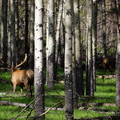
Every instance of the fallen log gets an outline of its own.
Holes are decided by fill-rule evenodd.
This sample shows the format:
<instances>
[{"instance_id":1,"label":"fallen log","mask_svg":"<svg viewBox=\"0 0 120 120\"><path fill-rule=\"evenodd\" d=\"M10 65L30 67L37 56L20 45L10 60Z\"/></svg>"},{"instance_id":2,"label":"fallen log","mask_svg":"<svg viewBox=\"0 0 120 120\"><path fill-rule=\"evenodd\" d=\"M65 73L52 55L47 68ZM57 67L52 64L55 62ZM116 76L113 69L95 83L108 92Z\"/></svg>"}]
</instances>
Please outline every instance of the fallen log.
<instances>
[{"instance_id":1,"label":"fallen log","mask_svg":"<svg viewBox=\"0 0 120 120\"><path fill-rule=\"evenodd\" d=\"M34 108L34 105L31 104L25 104L25 103L16 103L16 102L10 102L10 101L0 101L0 105L10 105L10 106L18 106L18 107L28 107L28 108ZM45 110L47 110L47 109L51 109L51 110L58 110L61 111L64 110L64 108L55 107L55 105L57 105L58 103L54 105L53 107L45 107ZM60 103L60 102L59 102Z\"/></svg>"},{"instance_id":2,"label":"fallen log","mask_svg":"<svg viewBox=\"0 0 120 120\"><path fill-rule=\"evenodd\" d=\"M29 105L24 103L19 103L7 101L0 101L0 105L8 105L21 107L26 107L27 106L31 108L33 107L33 105Z\"/></svg>"},{"instance_id":3,"label":"fallen log","mask_svg":"<svg viewBox=\"0 0 120 120\"><path fill-rule=\"evenodd\" d=\"M116 106L116 104L114 103L81 103L80 102L79 107L84 106Z\"/></svg>"}]
</instances>

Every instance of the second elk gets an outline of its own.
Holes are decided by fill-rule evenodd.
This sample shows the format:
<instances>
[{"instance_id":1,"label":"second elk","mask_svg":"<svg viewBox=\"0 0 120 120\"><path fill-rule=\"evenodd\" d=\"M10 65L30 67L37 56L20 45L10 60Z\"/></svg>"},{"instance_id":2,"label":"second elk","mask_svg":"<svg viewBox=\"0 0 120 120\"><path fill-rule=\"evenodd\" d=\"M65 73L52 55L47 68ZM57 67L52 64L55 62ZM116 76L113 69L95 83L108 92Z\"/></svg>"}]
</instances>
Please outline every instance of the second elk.
<instances>
[{"instance_id":1,"label":"second elk","mask_svg":"<svg viewBox=\"0 0 120 120\"><path fill-rule=\"evenodd\" d=\"M28 69L20 70L21 69L17 69L27 61L27 54L25 54L25 57L23 61L19 64L14 67L12 67L12 76L11 81L13 85L13 92L14 94L16 90L16 86L20 86L21 90L21 93L23 93L23 88L24 86L27 90L29 98L30 97L32 96L32 88L31 88L34 82L34 72L32 70Z\"/></svg>"},{"instance_id":2,"label":"second elk","mask_svg":"<svg viewBox=\"0 0 120 120\"><path fill-rule=\"evenodd\" d=\"M105 57L107 58L103 58L102 63L102 65L106 73L106 69L107 69L111 72L112 72L112 68L111 67L109 58Z\"/></svg>"}]
</instances>

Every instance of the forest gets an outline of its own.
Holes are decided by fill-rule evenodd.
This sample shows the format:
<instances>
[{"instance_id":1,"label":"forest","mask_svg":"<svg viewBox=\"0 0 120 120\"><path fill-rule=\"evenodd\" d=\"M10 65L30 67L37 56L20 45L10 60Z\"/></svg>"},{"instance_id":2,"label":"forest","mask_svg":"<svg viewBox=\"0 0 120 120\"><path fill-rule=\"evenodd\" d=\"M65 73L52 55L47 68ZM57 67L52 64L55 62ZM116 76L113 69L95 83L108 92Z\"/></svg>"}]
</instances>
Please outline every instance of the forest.
<instances>
[{"instance_id":1,"label":"forest","mask_svg":"<svg viewBox=\"0 0 120 120\"><path fill-rule=\"evenodd\" d=\"M120 120L120 1L118 0L1 0L0 4L0 75L0 120Z\"/></svg>"}]
</instances>

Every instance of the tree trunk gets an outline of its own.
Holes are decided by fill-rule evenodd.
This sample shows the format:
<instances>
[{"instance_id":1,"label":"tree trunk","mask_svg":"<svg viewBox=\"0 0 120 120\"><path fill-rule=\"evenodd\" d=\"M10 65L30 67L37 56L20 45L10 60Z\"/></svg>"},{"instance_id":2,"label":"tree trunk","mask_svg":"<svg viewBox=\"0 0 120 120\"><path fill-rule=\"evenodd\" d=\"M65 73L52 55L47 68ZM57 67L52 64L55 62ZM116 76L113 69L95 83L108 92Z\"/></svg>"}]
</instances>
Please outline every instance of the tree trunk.
<instances>
[{"instance_id":1,"label":"tree trunk","mask_svg":"<svg viewBox=\"0 0 120 120\"><path fill-rule=\"evenodd\" d=\"M8 29L8 45L7 43L8 49L8 53L7 54L8 58L7 63L10 64L11 64L11 44L10 31L11 33L10 29L11 31L10 26L10 1L8 1L8 12L9 16L8 17L9 21L8 22L8 27L7 25Z\"/></svg>"},{"instance_id":2,"label":"tree trunk","mask_svg":"<svg viewBox=\"0 0 120 120\"><path fill-rule=\"evenodd\" d=\"M1 26L1 48L2 58L5 64L7 61L7 48L8 50L7 45L7 41L8 43L7 38L8 38L7 33L7 8L8 0L2 0L2 13Z\"/></svg>"},{"instance_id":3,"label":"tree trunk","mask_svg":"<svg viewBox=\"0 0 120 120\"><path fill-rule=\"evenodd\" d=\"M87 12L87 32L86 37L87 35L87 51L86 54L87 52L86 58L87 56L87 67L85 68L87 68L86 83L86 95L94 96L94 88L93 84L94 86L93 81L93 64L92 49L92 0L88 0L90 1L87 1L87 9L88 7Z\"/></svg>"},{"instance_id":4,"label":"tree trunk","mask_svg":"<svg viewBox=\"0 0 120 120\"><path fill-rule=\"evenodd\" d=\"M60 67L64 68L64 59L65 45L65 32L64 19L65 21L64 17L65 19L64 12L64 8L63 10L64 6L64 2L65 4L64 0L62 0L62 17L60 27L60 39L59 37L60 41L59 39L60 43L58 54L58 63Z\"/></svg>"},{"instance_id":5,"label":"tree trunk","mask_svg":"<svg viewBox=\"0 0 120 120\"><path fill-rule=\"evenodd\" d=\"M35 45L35 60L34 58L35 63L34 70L35 74L34 75L34 79L35 95L35 118L38 118L35 120L41 120L45 119L45 115L41 116L38 115L41 115L43 113L45 108L44 103L44 86L43 71L43 0L35 0L35 27L34 25L35 29L35 35L34 39Z\"/></svg>"},{"instance_id":6,"label":"tree trunk","mask_svg":"<svg viewBox=\"0 0 120 120\"><path fill-rule=\"evenodd\" d=\"M84 83L83 76L82 61L82 52L81 54L82 48L82 41L80 35L81 37L80 24L80 10L78 6L80 4L79 0L75 0L76 4L75 2L75 8L74 6L75 12L75 55L76 69L76 86L77 90L76 88L77 92L77 95L82 96L80 95L84 95Z\"/></svg>"},{"instance_id":7,"label":"tree trunk","mask_svg":"<svg viewBox=\"0 0 120 120\"><path fill-rule=\"evenodd\" d=\"M46 60L47 60L46 62L47 66L46 70L47 68L46 73L47 71L46 76L47 74L46 79L46 85L49 87L54 87L54 81L55 83L54 74L55 70L54 72L55 58L55 56L54 47L55 49L54 44L54 28L53 13L54 11L53 10L54 0L48 0L48 24L47 28L48 26L47 31L47 42L46 40L47 44L47 50L48 48L47 52L47 56Z\"/></svg>"},{"instance_id":8,"label":"tree trunk","mask_svg":"<svg viewBox=\"0 0 120 120\"><path fill-rule=\"evenodd\" d=\"M29 19L28 14L28 0L25 0L25 53L27 53L27 55L29 55L29 45L28 36L28 17ZM29 56L28 57L28 59L26 63L26 67L28 67L29 60Z\"/></svg>"},{"instance_id":9,"label":"tree trunk","mask_svg":"<svg viewBox=\"0 0 120 120\"><path fill-rule=\"evenodd\" d=\"M113 38L110 38L115 40L117 37L116 38L117 34L117 23L116 25L117 21L116 8L116 4L117 6L116 1L117 0L111 0L111 14L112 26L112 30L111 28L112 33L111 37Z\"/></svg>"},{"instance_id":10,"label":"tree trunk","mask_svg":"<svg viewBox=\"0 0 120 120\"><path fill-rule=\"evenodd\" d=\"M19 36L19 28L20 30L19 25L19 18L20 20L19 15L19 0L16 1L16 5L15 12L16 10L15 14L16 16L15 23L17 24L15 24L16 38L16 53L19 53L19 39L20 41ZM18 61L19 55L20 54L16 54L16 61Z\"/></svg>"},{"instance_id":11,"label":"tree trunk","mask_svg":"<svg viewBox=\"0 0 120 120\"><path fill-rule=\"evenodd\" d=\"M116 59L116 105L119 106L120 106L120 14L118 11L117 14L117 18L118 22L117 31L117 46ZM118 0L117 0L118 4L118 9L116 10L120 11L120 1Z\"/></svg>"},{"instance_id":12,"label":"tree trunk","mask_svg":"<svg viewBox=\"0 0 120 120\"><path fill-rule=\"evenodd\" d=\"M65 107L66 119L69 120L73 120L73 88L72 73L72 27L73 11L73 0L66 0L65 5L65 10L66 8L65 15L65 32L66 30L65 37Z\"/></svg>"},{"instance_id":13,"label":"tree trunk","mask_svg":"<svg viewBox=\"0 0 120 120\"><path fill-rule=\"evenodd\" d=\"M102 15L103 15L102 18L102 36L103 48L104 52L103 50L103 57L107 57L107 47L106 34L106 0L103 0L102 7L102 12L103 10Z\"/></svg>"},{"instance_id":14,"label":"tree trunk","mask_svg":"<svg viewBox=\"0 0 120 120\"><path fill-rule=\"evenodd\" d=\"M74 108L77 108L78 104L78 98L76 84L76 65L75 61L76 63L75 58L75 20L74 23L72 27L72 73L73 87L73 104ZM75 16L74 14L74 16L73 19ZM75 1L74 0L74 2L75 2Z\"/></svg>"},{"instance_id":15,"label":"tree trunk","mask_svg":"<svg viewBox=\"0 0 120 120\"><path fill-rule=\"evenodd\" d=\"M12 62L12 66L15 66L16 62L16 45L15 32L15 0L10 0L10 14L11 18L10 25L10 34L11 48L11 54Z\"/></svg>"},{"instance_id":16,"label":"tree trunk","mask_svg":"<svg viewBox=\"0 0 120 120\"><path fill-rule=\"evenodd\" d=\"M34 0L31 0L30 2L31 6L30 13L30 68L33 69L34 67Z\"/></svg>"},{"instance_id":17,"label":"tree trunk","mask_svg":"<svg viewBox=\"0 0 120 120\"><path fill-rule=\"evenodd\" d=\"M58 56L60 44L60 31L61 27L62 15L62 3L63 5L62 0L60 0L59 3L58 11L57 14L58 12L57 17L56 21L57 19L56 33L56 39L55 44L56 42L55 47L55 64L59 64L58 63ZM57 66L58 65L56 65L56 66Z\"/></svg>"},{"instance_id":18,"label":"tree trunk","mask_svg":"<svg viewBox=\"0 0 120 120\"><path fill-rule=\"evenodd\" d=\"M96 66L95 68L96 64L95 62L96 58L96 49L97 43L96 45L97 39L97 0L93 0L93 4L92 13L92 53L93 65L92 63L93 67L92 65L93 69L92 67L93 71L93 82L94 90L96 90Z\"/></svg>"}]
</instances>

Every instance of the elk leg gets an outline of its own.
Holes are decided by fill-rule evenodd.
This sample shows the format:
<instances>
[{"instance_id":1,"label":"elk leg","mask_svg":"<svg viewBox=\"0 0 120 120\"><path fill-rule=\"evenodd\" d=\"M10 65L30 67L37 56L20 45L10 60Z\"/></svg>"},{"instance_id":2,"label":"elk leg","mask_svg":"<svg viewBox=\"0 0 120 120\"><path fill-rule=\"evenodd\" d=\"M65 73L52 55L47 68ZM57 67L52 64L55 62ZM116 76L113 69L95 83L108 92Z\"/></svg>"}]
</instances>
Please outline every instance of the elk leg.
<instances>
[{"instance_id":1,"label":"elk leg","mask_svg":"<svg viewBox=\"0 0 120 120\"><path fill-rule=\"evenodd\" d=\"M30 93L32 97L32 86L30 84Z\"/></svg>"},{"instance_id":2,"label":"elk leg","mask_svg":"<svg viewBox=\"0 0 120 120\"><path fill-rule=\"evenodd\" d=\"M24 83L26 90L27 88L28 96L31 96L29 84L28 86L28 82L27 82L25 84Z\"/></svg>"},{"instance_id":3,"label":"elk leg","mask_svg":"<svg viewBox=\"0 0 120 120\"><path fill-rule=\"evenodd\" d=\"M16 89L16 84L13 84L13 93L15 93Z\"/></svg>"},{"instance_id":4,"label":"elk leg","mask_svg":"<svg viewBox=\"0 0 120 120\"><path fill-rule=\"evenodd\" d=\"M20 87L21 90L21 94L23 94L23 87Z\"/></svg>"}]
</instances>

